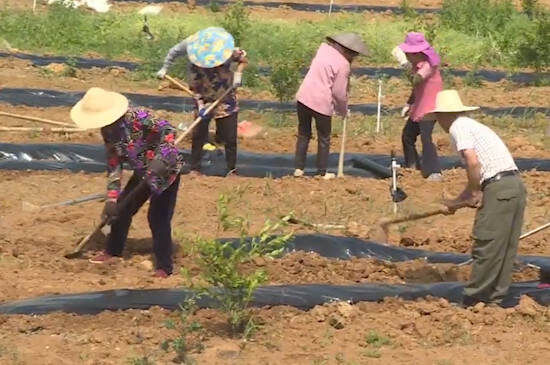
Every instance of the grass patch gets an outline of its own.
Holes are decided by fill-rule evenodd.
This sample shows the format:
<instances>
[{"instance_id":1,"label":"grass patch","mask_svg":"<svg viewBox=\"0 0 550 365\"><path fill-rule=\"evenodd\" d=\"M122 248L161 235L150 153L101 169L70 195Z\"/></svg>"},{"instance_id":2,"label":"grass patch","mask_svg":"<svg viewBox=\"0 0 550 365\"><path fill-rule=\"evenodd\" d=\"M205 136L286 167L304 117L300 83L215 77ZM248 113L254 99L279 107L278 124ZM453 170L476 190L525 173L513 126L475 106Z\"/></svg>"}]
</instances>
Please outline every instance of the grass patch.
<instances>
[{"instance_id":1,"label":"grass patch","mask_svg":"<svg viewBox=\"0 0 550 365\"><path fill-rule=\"evenodd\" d=\"M146 356L142 357L129 359L128 362L129 365L155 365L155 363Z\"/></svg>"},{"instance_id":2,"label":"grass patch","mask_svg":"<svg viewBox=\"0 0 550 365\"><path fill-rule=\"evenodd\" d=\"M376 348L379 348L385 345L389 345L391 342L389 338L380 334L373 330L371 330L367 335L365 340L367 344L372 346Z\"/></svg>"},{"instance_id":3,"label":"grass patch","mask_svg":"<svg viewBox=\"0 0 550 365\"><path fill-rule=\"evenodd\" d=\"M317 48L327 35L342 31L358 31L371 49L371 55L362 61L375 64L392 62L391 49L402 41L407 31L415 30L424 31L444 57L444 61L454 65L509 66L516 64L529 67L534 61L539 69L548 66L550 54L547 39L548 22L544 12L537 12L533 19L509 6L507 1L465 0L445 0L441 18L407 13L388 19L369 19L366 25L364 14L338 14L315 21L289 18L281 19L260 17L251 15L237 3L219 12L195 14L163 13L148 20L150 28L156 38L149 41L141 30L143 23L142 17L136 13L122 13L114 11L104 14L92 13L79 9L67 9L60 6L49 6L48 11L33 15L31 11L0 9L0 34L13 46L20 49L37 52L52 52L70 55L85 55L91 52L110 58L141 60L144 70L152 72L160 66L169 48L187 36L207 26L233 25L232 31L236 34L239 45L248 51L251 62L258 65L270 65L274 58L288 50L292 52L295 60L303 67L307 67Z\"/></svg>"}]
</instances>

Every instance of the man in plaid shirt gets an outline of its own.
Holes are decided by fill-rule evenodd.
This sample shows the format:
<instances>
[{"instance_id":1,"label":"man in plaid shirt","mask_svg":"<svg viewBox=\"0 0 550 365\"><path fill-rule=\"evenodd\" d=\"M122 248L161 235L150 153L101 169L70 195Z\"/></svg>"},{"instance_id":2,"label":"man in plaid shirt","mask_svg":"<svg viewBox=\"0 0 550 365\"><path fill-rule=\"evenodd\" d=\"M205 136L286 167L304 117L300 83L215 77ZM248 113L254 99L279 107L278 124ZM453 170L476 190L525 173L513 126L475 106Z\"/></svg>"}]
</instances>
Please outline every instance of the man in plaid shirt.
<instances>
[{"instance_id":1,"label":"man in plaid shirt","mask_svg":"<svg viewBox=\"0 0 550 365\"><path fill-rule=\"evenodd\" d=\"M464 190L456 199L445 201L449 213L453 214L459 207L466 206L477 208L473 231L474 244L472 250L473 264L471 277L464 290L463 305L472 305L478 302L488 302L499 303L510 287L514 262L516 258L526 202L526 191L513 158L502 140L488 127L472 119L465 116L465 112L479 108L464 106L457 92L453 90L446 90L438 93L434 113L435 117L443 129L450 134L451 142L461 157L467 172L468 181Z\"/></svg>"}]
</instances>

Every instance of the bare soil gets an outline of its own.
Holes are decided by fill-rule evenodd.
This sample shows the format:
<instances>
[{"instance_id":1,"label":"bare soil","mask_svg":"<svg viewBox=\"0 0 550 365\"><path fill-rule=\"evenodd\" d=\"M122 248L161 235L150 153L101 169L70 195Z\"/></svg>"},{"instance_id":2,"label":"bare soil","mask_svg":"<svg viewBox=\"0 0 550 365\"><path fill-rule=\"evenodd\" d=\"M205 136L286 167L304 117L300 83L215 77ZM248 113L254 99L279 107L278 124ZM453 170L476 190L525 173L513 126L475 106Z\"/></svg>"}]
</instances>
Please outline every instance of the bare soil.
<instances>
[{"instance_id":1,"label":"bare soil","mask_svg":"<svg viewBox=\"0 0 550 365\"><path fill-rule=\"evenodd\" d=\"M316 307L306 312L286 307L275 307L256 310L256 321L262 324L251 342L232 338L227 334L224 315L212 310L199 310L193 318L205 327L196 340L204 346L202 353L192 352L188 355L199 364L244 364L248 365L289 363L299 365L332 364L523 364L546 365L550 356L549 311L524 298L522 304L515 308L480 307L469 309L454 308L444 300L425 300L411 302L389 299L381 303L361 303L354 305L339 303ZM104 312L94 316L77 316L59 313L36 317L26 316L1 316L0 341L2 350L0 358L8 364L91 364L144 364L136 361L145 357L153 364L172 364L175 357L174 352L161 350L164 341L178 337L178 333L162 325L168 320L178 323L177 314L158 308L143 311Z\"/></svg>"},{"instance_id":2,"label":"bare soil","mask_svg":"<svg viewBox=\"0 0 550 365\"><path fill-rule=\"evenodd\" d=\"M62 255L96 225L103 204L96 202L32 212L22 210L22 203L46 204L103 191L107 182L104 174L34 171L0 171L0 293L0 302L53 294L84 292L121 288L175 288L184 284L176 270L185 267L194 277L198 269L194 258L193 237L234 237L238 233L217 228L216 198L222 193L240 196L230 207L231 212L249 217L252 233L258 230L265 221L293 212L299 218L310 222L347 225L346 229L320 232L369 239L379 238L379 218L392 216L392 203L388 191L389 181L349 177L328 181L312 178L298 179L183 177L173 222L176 274L166 280L152 278L152 244L146 217L147 205L135 216L123 258L101 267L86 260L104 247L104 238L96 237L82 258L67 260ZM388 298L380 303L333 303L306 311L285 307L254 309L258 330L251 340L245 341L230 336L224 314L214 310L200 310L191 318L203 324L203 333L193 340L202 342L205 350L189 354L199 364L383 364L547 364L550 357L550 311L524 297L516 309L478 306L465 310L440 299L427 299L412 302ZM177 337L177 332L164 326L167 320L178 321L176 313L153 307L147 311L132 310L84 316L57 313L41 316L0 315L0 364L87 364L91 365L148 364L137 360L146 357L154 364L174 364L175 352L160 349L164 341ZM431 265L421 260L391 264L370 259L332 260L312 253L296 252L279 259L257 259L244 265L243 270L264 269L268 274L270 284L324 283L341 284L378 283L429 283L468 279L469 268L446 264ZM123 69L77 71L76 77L61 76L18 60L0 59L0 87L39 87L62 90L84 90L93 85L131 92L170 95L177 93L174 89L158 90L155 81L136 81ZM475 212L467 208L451 216L440 216L391 227L389 244L438 251L468 253L471 246L470 232ZM410 197L399 206L399 215L438 208L443 194L459 194L466 181L463 169L444 171L444 183L424 182L417 171L405 171L400 183ZM522 105L545 106L549 88L526 88L504 83L485 83L479 88L460 87L468 103L495 106ZM273 115L242 111L240 117L261 125L265 129L258 137L238 140L240 149L266 153L294 153L295 127L294 115L280 126L273 123ZM508 125L492 119L491 123L516 157L550 158L550 154L543 141L540 121L514 121ZM392 149L400 151L399 134L402 122L388 119L385 134L370 134L367 120L355 114L350 122L347 152L388 153ZM522 174L529 192L524 231L547 222L550 197L547 173L533 171ZM100 143L99 133L1 133L1 142L34 143ZM32 108L2 105L0 110L69 122L69 108ZM550 231L544 231L520 242L520 254L550 255ZM388 81L385 105L400 106L409 91L401 80L392 79ZM373 82L360 79L354 86L353 102L376 102ZM440 154L451 154L447 136L437 129L434 138ZM42 126L38 124L0 116L1 126ZM530 269L514 274L514 281L537 280L538 271ZM191 115L159 111L159 116L178 122L191 120ZM331 150L339 150L339 122L335 123ZM240 97L273 98L243 89ZM32 2L5 0L7 6L29 6ZM314 233L302 226L291 225L295 233ZM439 2L425 0L412 6L437 6ZM373 3L395 6L398 0ZM377 345L372 338L388 339ZM177 10L183 5L169 4Z\"/></svg>"},{"instance_id":3,"label":"bare soil","mask_svg":"<svg viewBox=\"0 0 550 365\"><path fill-rule=\"evenodd\" d=\"M103 174L51 172L19 172L1 171L0 189L9 193L9 198L2 201L0 217L0 290L6 300L39 295L127 287L131 288L172 287L182 284L177 274L165 281L150 278L151 241L144 208L134 219L124 260L105 266L89 264L85 259L104 247L103 239L97 238L82 259L68 260L63 258L63 253L72 248L79 238L91 230L98 219L102 207L101 203L93 202L71 207L45 209L36 213L22 210L22 202L40 205L100 192L104 189L105 179ZM326 231L332 234L349 234L366 239L380 237L379 219L390 215L391 205L387 181L370 179L349 178L333 181L288 178L278 179L195 177L184 176L173 223L175 239L181 246L176 256L176 266L196 270L189 241L195 236L218 237L235 235L235 232L223 232L216 229L216 199L220 193L233 194L237 191L242 195L231 209L236 213L249 217L253 233L257 231L267 218L275 219L293 211L298 218L311 222L343 224L348 228L342 231ZM365 259L346 261L329 260L310 254L297 253L279 260L254 262L255 266L266 268L272 283L307 282L349 283L372 282L428 282L464 279L469 273L447 265L431 265L421 262L385 265ZM463 210L450 217L439 217L398 225L390 230L389 243L431 250L468 253L471 245L470 234L474 210ZM400 206L401 215L437 208L443 192L457 193L465 182L463 170L445 171L445 183L418 183L418 173L407 173L402 180L403 189L411 196ZM545 182L549 173L530 172L524 176L530 194L525 229L530 229L545 223L549 198ZM550 255L549 233L542 232L523 241L519 249L521 254ZM310 231L300 226L291 226L297 233ZM536 273L524 273L529 278L536 278Z\"/></svg>"}]
</instances>

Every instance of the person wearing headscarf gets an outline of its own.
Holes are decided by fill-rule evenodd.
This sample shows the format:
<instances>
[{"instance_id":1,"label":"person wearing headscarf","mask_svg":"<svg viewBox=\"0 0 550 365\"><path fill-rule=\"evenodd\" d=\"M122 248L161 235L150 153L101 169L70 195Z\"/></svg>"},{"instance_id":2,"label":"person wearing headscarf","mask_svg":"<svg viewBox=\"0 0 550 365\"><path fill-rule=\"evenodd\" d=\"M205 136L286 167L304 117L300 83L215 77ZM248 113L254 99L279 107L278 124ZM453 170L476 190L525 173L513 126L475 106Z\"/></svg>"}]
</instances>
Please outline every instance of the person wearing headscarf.
<instances>
[{"instance_id":1,"label":"person wearing headscarf","mask_svg":"<svg viewBox=\"0 0 550 365\"><path fill-rule=\"evenodd\" d=\"M142 108L130 107L128 99L122 94L95 87L89 89L83 97L71 110L71 118L80 129L100 129L106 147L108 179L107 186L107 197L101 218L107 219L111 226L105 251L89 261L98 264L106 263L115 257L122 256L132 218L148 199L150 201L148 220L153 239L153 249L156 260L155 276L164 278L172 274L173 270L172 254L173 244L171 236L171 221L174 212L183 162L175 143L176 130L168 121L154 117L152 113ZM134 172L121 192L121 186L123 163L127 164ZM132 198L126 199L130 194Z\"/></svg>"},{"instance_id":2,"label":"person wearing headscarf","mask_svg":"<svg viewBox=\"0 0 550 365\"><path fill-rule=\"evenodd\" d=\"M355 33L342 33L325 38L326 42L322 43L312 61L309 69L296 95L298 122L298 133L295 156L295 166L294 177L300 177L304 175L308 147L312 134L312 119L314 119L318 137L318 145L316 166L318 175L326 179L334 178L335 174L327 171L328 159L330 148L331 127L332 115L336 113L343 117L348 114L349 82L352 61L359 55L368 55L367 47L359 35Z\"/></svg>"},{"instance_id":3,"label":"person wearing headscarf","mask_svg":"<svg viewBox=\"0 0 550 365\"><path fill-rule=\"evenodd\" d=\"M235 90L231 91L211 113L206 114L206 109L229 88L236 88L242 86L242 74L248 62L245 50L235 47L233 36L221 27L208 27L190 36L170 49L161 68L157 73L158 78L163 79L176 58L186 55L190 61L189 72L189 87L194 94L195 108L195 114L203 119L195 128L192 135L191 172L200 173L203 147L208 138L208 127L211 119L215 119L217 140L225 142L226 175L236 173L237 147L238 104ZM232 68L236 63L236 72Z\"/></svg>"},{"instance_id":4,"label":"person wearing headscarf","mask_svg":"<svg viewBox=\"0 0 550 365\"><path fill-rule=\"evenodd\" d=\"M437 93L443 89L443 81L439 70L440 62L440 57L431 45L427 41L422 33L412 32L407 34L404 42L398 48L405 53L407 59L411 65L410 72L413 89L407 104L402 111L402 116L408 118L402 132L402 140L405 162L404 166L421 169L423 177L436 182L442 180L441 169L436 147L432 140L432 134L435 123L433 119L426 117L427 113L434 108ZM420 134L422 145L422 158L420 159L415 146L416 140ZM401 56L400 64L405 65L404 61Z\"/></svg>"}]
</instances>

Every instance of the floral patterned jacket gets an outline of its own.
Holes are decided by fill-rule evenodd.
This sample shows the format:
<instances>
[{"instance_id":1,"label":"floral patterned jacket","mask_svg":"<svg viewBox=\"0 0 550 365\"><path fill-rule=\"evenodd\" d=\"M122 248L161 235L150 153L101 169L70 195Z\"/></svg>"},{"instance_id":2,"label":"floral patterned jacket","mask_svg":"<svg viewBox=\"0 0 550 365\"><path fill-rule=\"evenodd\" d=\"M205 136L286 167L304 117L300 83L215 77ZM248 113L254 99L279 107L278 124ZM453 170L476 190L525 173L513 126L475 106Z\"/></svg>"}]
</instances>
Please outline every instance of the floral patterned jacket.
<instances>
[{"instance_id":1,"label":"floral patterned jacket","mask_svg":"<svg viewBox=\"0 0 550 365\"><path fill-rule=\"evenodd\" d=\"M230 59L220 66L212 68L202 68L190 63L190 71L189 84L190 88L195 94L195 100L196 106L201 104L205 105L213 102L223 94L228 89L232 86L234 73L230 67L235 63L239 63L247 56L244 50L237 48ZM214 119L218 119L226 117L238 112L236 92L233 90L218 106L213 115Z\"/></svg>"},{"instance_id":2,"label":"floral patterned jacket","mask_svg":"<svg viewBox=\"0 0 550 365\"><path fill-rule=\"evenodd\" d=\"M182 167L183 161L175 144L176 129L170 125L168 121L154 118L152 114L146 110L130 108L119 123L117 123L106 131L102 131L106 146L108 169L107 197L113 199L117 198L121 190L122 162L128 163L133 170L144 177L154 194L160 194L174 182ZM159 176L150 169L150 161L158 159L164 162L168 171L165 176Z\"/></svg>"}]
</instances>

